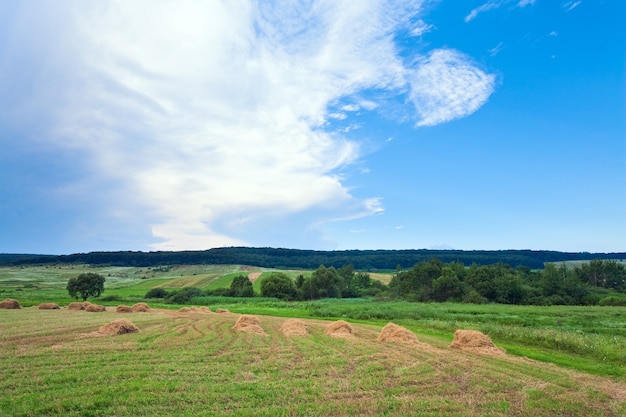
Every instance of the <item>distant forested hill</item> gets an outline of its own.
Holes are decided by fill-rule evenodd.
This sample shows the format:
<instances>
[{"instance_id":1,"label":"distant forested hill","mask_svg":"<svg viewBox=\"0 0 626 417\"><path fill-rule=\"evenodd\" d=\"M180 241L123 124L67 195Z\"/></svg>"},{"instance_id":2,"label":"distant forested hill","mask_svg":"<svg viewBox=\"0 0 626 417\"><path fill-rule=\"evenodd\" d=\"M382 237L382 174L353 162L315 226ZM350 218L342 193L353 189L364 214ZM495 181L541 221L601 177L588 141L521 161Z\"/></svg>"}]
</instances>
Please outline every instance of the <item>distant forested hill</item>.
<instances>
[{"instance_id":1,"label":"distant forested hill","mask_svg":"<svg viewBox=\"0 0 626 417\"><path fill-rule=\"evenodd\" d=\"M545 262L554 262L599 259L626 259L626 252L618 253L574 253L551 251L514 250L486 251L436 250L364 250L322 251L274 248L228 247L210 249L205 251L149 252L122 251L118 252L96 252L67 255L24 255L0 254L0 265L16 265L58 263L77 263L98 265L137 266L144 267L162 265L201 264L237 264L264 267L315 269L321 265L339 267L350 264L359 270L395 270L397 266L409 268L421 261L437 258L444 262L460 262L466 265L474 263L481 265L504 263L513 266L524 266L535 269L543 267Z\"/></svg>"}]
</instances>

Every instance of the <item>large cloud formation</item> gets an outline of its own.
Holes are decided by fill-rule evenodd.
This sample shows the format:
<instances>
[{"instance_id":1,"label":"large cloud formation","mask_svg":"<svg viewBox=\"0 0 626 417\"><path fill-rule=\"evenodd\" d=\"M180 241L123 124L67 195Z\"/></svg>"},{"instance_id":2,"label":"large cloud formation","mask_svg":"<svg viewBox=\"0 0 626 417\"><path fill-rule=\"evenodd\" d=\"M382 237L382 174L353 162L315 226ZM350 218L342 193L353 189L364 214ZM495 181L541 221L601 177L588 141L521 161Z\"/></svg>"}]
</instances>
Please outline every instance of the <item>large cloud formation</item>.
<instances>
[{"instance_id":1,"label":"large cloud formation","mask_svg":"<svg viewBox=\"0 0 626 417\"><path fill-rule=\"evenodd\" d=\"M405 96L415 107L415 124L427 127L465 116L477 110L494 90L494 77L481 71L466 55L451 49L435 50L422 57L402 57L393 40L398 33L410 34L415 24L424 25L420 1L253 1L249 0L199 1L141 1L110 0L98 2L66 1L24 3L14 29L14 48L24 44L32 54L2 68L16 73L28 61L39 69L28 75L32 88L28 100L15 96L11 119L28 123L28 117L39 117L54 146L84 150L92 160L95 177L104 178L124 189L127 203L115 202L120 213L141 207L151 224L156 249L170 250L202 248L249 243L249 230L300 215L303 229L326 219L348 219L383 212L380 198L356 199L344 185L338 171L360 158L359 143L347 139L328 122L339 117L329 109L343 99L374 89ZM27 29L38 28L38 38ZM372 102L363 111L377 107Z\"/></svg>"}]
</instances>

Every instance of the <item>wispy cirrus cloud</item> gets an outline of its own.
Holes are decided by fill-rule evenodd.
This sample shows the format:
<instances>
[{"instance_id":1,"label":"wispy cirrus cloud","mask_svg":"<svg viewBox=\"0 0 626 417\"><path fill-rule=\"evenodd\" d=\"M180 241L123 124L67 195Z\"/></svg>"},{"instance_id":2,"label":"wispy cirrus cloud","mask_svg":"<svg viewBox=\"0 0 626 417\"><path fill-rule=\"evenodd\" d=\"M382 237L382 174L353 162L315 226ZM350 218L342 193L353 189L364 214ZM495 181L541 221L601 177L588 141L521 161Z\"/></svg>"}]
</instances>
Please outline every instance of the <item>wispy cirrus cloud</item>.
<instances>
[{"instance_id":1,"label":"wispy cirrus cloud","mask_svg":"<svg viewBox=\"0 0 626 417\"><path fill-rule=\"evenodd\" d=\"M354 219L384 212L379 197L356 198L344 184L340 169L357 161L362 153L359 143L344 138L342 131L329 128L328 120L343 120L356 111L375 111L381 104L362 95L367 89L382 89L398 95L406 94L413 101L417 126L429 126L466 116L477 110L494 90L493 77L480 70L469 57L450 49L433 51L409 66L399 54L392 38L395 31L411 29L410 21L421 14L420 1L311 2L195 1L175 2L115 1L91 3L68 1L25 5L45 11L38 16L49 29L39 41L47 54L31 58L39 65L44 58L47 73L32 74L33 94L26 100L17 98L15 115L26 120L48 114L37 129L45 130L52 146L82 150L91 160L93 178L100 183L114 182L116 190L99 187L97 193L113 196L124 190L126 198L112 201L115 211L148 223L155 239L152 249L173 250L256 243L259 231L272 234L272 229L291 228L292 234L312 233L312 240L325 241L315 226L326 221ZM332 106L346 97L353 100L335 111ZM32 112L21 111L28 103L41 103ZM27 12L22 24L34 24ZM50 73L58 84L48 87Z\"/></svg>"},{"instance_id":2,"label":"wispy cirrus cloud","mask_svg":"<svg viewBox=\"0 0 626 417\"><path fill-rule=\"evenodd\" d=\"M570 1L566 2L563 4L563 8L565 12L569 12L582 4L582 0L577 0L579 1Z\"/></svg>"},{"instance_id":3,"label":"wispy cirrus cloud","mask_svg":"<svg viewBox=\"0 0 626 417\"><path fill-rule=\"evenodd\" d=\"M498 9L503 6L509 5L515 1L513 0L490 0L485 3L473 9L465 16L464 21L468 23L475 19L479 15L485 12L492 10ZM508 7L512 8L522 8L534 4L536 0L515 0L516 4Z\"/></svg>"}]
</instances>

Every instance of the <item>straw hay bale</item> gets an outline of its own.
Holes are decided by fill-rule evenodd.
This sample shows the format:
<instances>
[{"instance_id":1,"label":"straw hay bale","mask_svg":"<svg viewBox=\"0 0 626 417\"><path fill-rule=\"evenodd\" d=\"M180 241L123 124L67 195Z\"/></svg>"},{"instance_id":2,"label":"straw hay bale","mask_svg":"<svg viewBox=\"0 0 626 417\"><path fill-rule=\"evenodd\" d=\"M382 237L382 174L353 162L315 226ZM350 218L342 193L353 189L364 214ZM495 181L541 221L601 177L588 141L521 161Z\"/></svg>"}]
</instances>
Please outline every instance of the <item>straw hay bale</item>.
<instances>
[{"instance_id":1,"label":"straw hay bale","mask_svg":"<svg viewBox=\"0 0 626 417\"><path fill-rule=\"evenodd\" d=\"M85 307L85 311L90 312L102 312L106 311L106 310L105 306L90 303Z\"/></svg>"},{"instance_id":2,"label":"straw hay bale","mask_svg":"<svg viewBox=\"0 0 626 417\"><path fill-rule=\"evenodd\" d=\"M13 299L6 299L2 301L0 301L0 309L20 309L22 308L18 301L17 301Z\"/></svg>"},{"instance_id":3,"label":"straw hay bale","mask_svg":"<svg viewBox=\"0 0 626 417\"><path fill-rule=\"evenodd\" d=\"M420 343L414 333L403 327L392 323L388 323L382 330L377 339L379 341L399 343Z\"/></svg>"},{"instance_id":4,"label":"straw hay bale","mask_svg":"<svg viewBox=\"0 0 626 417\"><path fill-rule=\"evenodd\" d=\"M227 309L222 308L218 308L216 311L216 313L229 313L229 310Z\"/></svg>"},{"instance_id":5,"label":"straw hay bale","mask_svg":"<svg viewBox=\"0 0 626 417\"><path fill-rule=\"evenodd\" d=\"M131 322L125 319L117 319L110 323L101 327L98 331L99 334L106 335L119 335L138 332L138 328Z\"/></svg>"},{"instance_id":6,"label":"straw hay bale","mask_svg":"<svg viewBox=\"0 0 626 417\"><path fill-rule=\"evenodd\" d=\"M39 303L38 309L43 310L47 310L60 309L59 305L55 303L41 303L40 305Z\"/></svg>"},{"instance_id":7,"label":"straw hay bale","mask_svg":"<svg viewBox=\"0 0 626 417\"><path fill-rule=\"evenodd\" d=\"M241 315L233 327L233 329L240 331L245 332L251 333L263 336L267 336L267 335L261 326L261 324L257 316L251 315Z\"/></svg>"},{"instance_id":8,"label":"straw hay bale","mask_svg":"<svg viewBox=\"0 0 626 417\"><path fill-rule=\"evenodd\" d=\"M306 324L302 320L296 319L289 319L281 326L280 331L287 336L308 336L308 330Z\"/></svg>"},{"instance_id":9,"label":"straw hay bale","mask_svg":"<svg viewBox=\"0 0 626 417\"><path fill-rule=\"evenodd\" d=\"M133 308L129 306L123 305L119 305L118 307L117 305L116 312L119 313L131 313L133 312Z\"/></svg>"},{"instance_id":10,"label":"straw hay bale","mask_svg":"<svg viewBox=\"0 0 626 417\"><path fill-rule=\"evenodd\" d=\"M78 311L86 309L84 303L80 302L71 302L67 307L68 310Z\"/></svg>"},{"instance_id":11,"label":"straw hay bale","mask_svg":"<svg viewBox=\"0 0 626 417\"><path fill-rule=\"evenodd\" d=\"M473 330L464 330L460 329L455 332L453 341L449 347L455 349L490 355L502 355L506 352L504 350L494 345L491 339L486 335L479 331Z\"/></svg>"},{"instance_id":12,"label":"straw hay bale","mask_svg":"<svg viewBox=\"0 0 626 417\"><path fill-rule=\"evenodd\" d=\"M141 302L137 303L132 306L132 311L135 312L150 312L151 310L147 303Z\"/></svg>"},{"instance_id":13,"label":"straw hay bale","mask_svg":"<svg viewBox=\"0 0 626 417\"><path fill-rule=\"evenodd\" d=\"M348 338L353 336L353 330L352 326L348 323L342 320L337 321L332 323L327 327L325 331L325 335L330 337L337 338Z\"/></svg>"}]
</instances>

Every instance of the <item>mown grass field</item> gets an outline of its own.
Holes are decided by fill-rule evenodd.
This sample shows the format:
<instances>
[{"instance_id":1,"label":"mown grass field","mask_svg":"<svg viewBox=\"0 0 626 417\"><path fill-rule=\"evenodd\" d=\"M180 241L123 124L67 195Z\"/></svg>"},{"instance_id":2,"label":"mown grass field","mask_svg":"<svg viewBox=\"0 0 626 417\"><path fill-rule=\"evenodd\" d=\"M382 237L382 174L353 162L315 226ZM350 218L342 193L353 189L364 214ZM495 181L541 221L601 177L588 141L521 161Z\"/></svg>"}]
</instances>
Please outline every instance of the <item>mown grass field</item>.
<instances>
[{"instance_id":1,"label":"mown grass field","mask_svg":"<svg viewBox=\"0 0 626 417\"><path fill-rule=\"evenodd\" d=\"M501 416L506 415L548 416L620 416L626 414L626 392L624 383L512 356L495 357L448 349L448 342L433 336L419 335L420 345L378 342L381 325L353 324L355 335L352 339L336 339L323 335L328 322L308 319L309 336L289 337L278 331L286 318L259 316L267 337L232 330L238 314L184 313L162 310L145 313L118 314L111 309L105 313L27 308L20 310L0 310L0 366L3 370L0 379L0 414L10 416L56 415L61 416L329 416L381 415L392 416L419 415ZM121 316L132 321L140 329L139 333L113 336L94 336L93 331Z\"/></svg>"},{"instance_id":2,"label":"mown grass field","mask_svg":"<svg viewBox=\"0 0 626 417\"><path fill-rule=\"evenodd\" d=\"M178 305L158 304L157 300L144 300L161 309L151 313L116 314L114 306L142 301L144 293L155 287L173 289L201 284L204 289L227 287L234 276L254 272L266 274L272 270L239 266L191 266L148 268L92 268L88 266L60 265L46 267L0 268L0 299L15 298L27 309L0 311L0 415L79 415L83 416L136 415L464 415L626 415L626 307L522 306L385 302L359 299L288 302L259 298L199 297L192 300L195 305L228 308L233 314L178 313ZM64 289L68 279L84 272L98 272L106 277L105 295L113 300L91 300L109 306L105 314L59 310L43 311L31 306L50 301L65 305L72 301ZM509 353L501 358L448 350L455 329L475 329L487 334ZM391 321L410 329L426 344L418 347L377 342L376 337L382 326ZM138 334L95 338L91 333L121 315L132 320L141 330ZM239 333L232 329L238 313L259 315L267 337ZM349 320L358 330L353 340L335 340L322 334L328 322L339 319ZM277 330L288 316L308 319L310 336L289 339ZM308 271L284 271L293 277Z\"/></svg>"}]
</instances>

